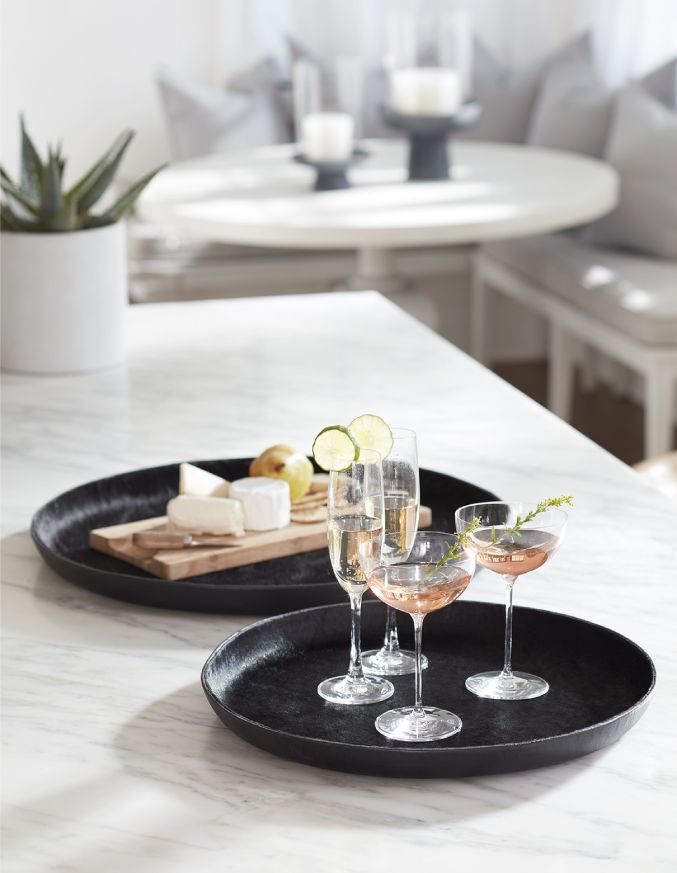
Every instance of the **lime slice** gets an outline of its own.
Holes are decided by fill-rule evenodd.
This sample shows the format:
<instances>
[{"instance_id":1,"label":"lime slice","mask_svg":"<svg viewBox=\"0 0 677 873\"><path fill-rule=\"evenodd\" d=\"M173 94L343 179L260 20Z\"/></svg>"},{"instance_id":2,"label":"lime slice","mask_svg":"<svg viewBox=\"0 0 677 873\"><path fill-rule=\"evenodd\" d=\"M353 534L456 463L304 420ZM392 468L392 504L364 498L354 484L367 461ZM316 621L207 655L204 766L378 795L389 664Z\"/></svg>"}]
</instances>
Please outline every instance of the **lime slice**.
<instances>
[{"instance_id":1,"label":"lime slice","mask_svg":"<svg viewBox=\"0 0 677 873\"><path fill-rule=\"evenodd\" d=\"M325 427L316 437L312 447L313 456L318 465L324 470L338 472L347 469L352 461L357 460L359 456L359 446L347 428L339 425Z\"/></svg>"},{"instance_id":2,"label":"lime slice","mask_svg":"<svg viewBox=\"0 0 677 873\"><path fill-rule=\"evenodd\" d=\"M364 414L354 419L347 427L357 442L361 450L369 449L378 452L382 460L388 457L393 447L393 437L391 429L381 417L370 414Z\"/></svg>"}]
</instances>

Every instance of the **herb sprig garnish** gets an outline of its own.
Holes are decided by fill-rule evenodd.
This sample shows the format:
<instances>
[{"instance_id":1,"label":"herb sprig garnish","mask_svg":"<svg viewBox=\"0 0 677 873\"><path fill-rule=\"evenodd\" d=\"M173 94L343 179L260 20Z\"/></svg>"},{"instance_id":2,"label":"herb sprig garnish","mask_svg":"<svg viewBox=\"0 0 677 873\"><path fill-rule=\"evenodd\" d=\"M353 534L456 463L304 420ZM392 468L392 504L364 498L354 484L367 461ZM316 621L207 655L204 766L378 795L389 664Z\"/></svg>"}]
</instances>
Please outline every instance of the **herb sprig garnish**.
<instances>
[{"instance_id":1,"label":"herb sprig garnish","mask_svg":"<svg viewBox=\"0 0 677 873\"><path fill-rule=\"evenodd\" d=\"M523 517L518 515L514 525L510 527L505 527L502 532L512 534L517 536L521 536L521 527L525 524L531 521L538 515L553 507L559 507L565 504L573 507L573 496L569 495L555 498L549 498L539 502L535 508ZM492 542L495 541L492 535Z\"/></svg>"},{"instance_id":2,"label":"herb sprig garnish","mask_svg":"<svg viewBox=\"0 0 677 873\"><path fill-rule=\"evenodd\" d=\"M502 528L497 539L496 529L492 526L491 545L502 544L504 535L509 534L520 538L522 526L532 521L539 515L551 508L566 505L573 506L573 496L565 495L555 498L548 498L539 502L536 507L523 517L518 515L513 526ZM448 548L447 554L434 566L433 571L441 568L451 561L458 559L471 537L472 533L482 526L480 518L475 515L464 531L458 534L456 542Z\"/></svg>"},{"instance_id":3,"label":"herb sprig garnish","mask_svg":"<svg viewBox=\"0 0 677 873\"><path fill-rule=\"evenodd\" d=\"M452 545L448 545L448 553L433 566L432 572L444 566L451 561L459 558L474 531L481 527L481 519L475 516L462 533L457 533L457 541Z\"/></svg>"}]
</instances>

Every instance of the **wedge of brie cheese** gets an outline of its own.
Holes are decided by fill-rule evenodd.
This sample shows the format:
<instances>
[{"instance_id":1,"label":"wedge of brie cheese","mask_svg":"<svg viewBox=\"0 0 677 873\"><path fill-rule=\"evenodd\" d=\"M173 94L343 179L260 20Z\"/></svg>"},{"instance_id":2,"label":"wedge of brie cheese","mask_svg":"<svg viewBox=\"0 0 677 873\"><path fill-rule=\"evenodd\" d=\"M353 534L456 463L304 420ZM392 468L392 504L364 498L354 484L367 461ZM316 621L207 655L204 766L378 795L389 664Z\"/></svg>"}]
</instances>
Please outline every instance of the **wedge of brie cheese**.
<instances>
[{"instance_id":1,"label":"wedge of brie cheese","mask_svg":"<svg viewBox=\"0 0 677 873\"><path fill-rule=\"evenodd\" d=\"M230 497L241 501L244 511L244 525L247 530L261 531L277 529L284 527L290 523L290 513L291 509L289 484L285 481L266 477L249 477L232 482L230 486Z\"/></svg>"},{"instance_id":2,"label":"wedge of brie cheese","mask_svg":"<svg viewBox=\"0 0 677 873\"><path fill-rule=\"evenodd\" d=\"M166 512L169 524L173 528L189 531L194 534L233 535L241 537L244 533L244 516L243 507L240 501L227 498L194 496L184 494L172 499L168 502Z\"/></svg>"},{"instance_id":3,"label":"wedge of brie cheese","mask_svg":"<svg viewBox=\"0 0 677 873\"><path fill-rule=\"evenodd\" d=\"M230 484L227 480L189 463L181 463L179 469L179 494L197 496L228 497Z\"/></svg>"}]
</instances>

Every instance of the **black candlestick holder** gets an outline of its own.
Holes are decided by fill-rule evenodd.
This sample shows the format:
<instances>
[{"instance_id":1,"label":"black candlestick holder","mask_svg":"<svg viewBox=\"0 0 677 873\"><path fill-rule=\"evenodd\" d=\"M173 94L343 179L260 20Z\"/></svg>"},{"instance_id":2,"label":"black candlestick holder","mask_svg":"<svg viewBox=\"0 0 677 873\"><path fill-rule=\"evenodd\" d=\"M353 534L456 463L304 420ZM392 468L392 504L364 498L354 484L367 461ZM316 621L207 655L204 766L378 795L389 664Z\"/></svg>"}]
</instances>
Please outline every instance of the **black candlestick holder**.
<instances>
[{"instance_id":1,"label":"black candlestick holder","mask_svg":"<svg viewBox=\"0 0 677 873\"><path fill-rule=\"evenodd\" d=\"M294 161L301 164L312 167L316 170L316 177L314 187L315 191L339 190L349 188L350 184L347 175L347 168L365 158L370 154L365 149L355 148L347 161L335 162L323 162L313 161L301 153L294 155Z\"/></svg>"},{"instance_id":2,"label":"black candlestick holder","mask_svg":"<svg viewBox=\"0 0 677 873\"><path fill-rule=\"evenodd\" d=\"M448 149L448 142L453 131L467 128L476 122L481 114L481 105L476 101L468 101L461 106L458 112L451 116L431 116L405 115L397 112L388 107L383 107L383 115L387 125L403 131L409 138L409 148L408 177L410 181L435 181L450 178L450 167Z\"/></svg>"}]
</instances>

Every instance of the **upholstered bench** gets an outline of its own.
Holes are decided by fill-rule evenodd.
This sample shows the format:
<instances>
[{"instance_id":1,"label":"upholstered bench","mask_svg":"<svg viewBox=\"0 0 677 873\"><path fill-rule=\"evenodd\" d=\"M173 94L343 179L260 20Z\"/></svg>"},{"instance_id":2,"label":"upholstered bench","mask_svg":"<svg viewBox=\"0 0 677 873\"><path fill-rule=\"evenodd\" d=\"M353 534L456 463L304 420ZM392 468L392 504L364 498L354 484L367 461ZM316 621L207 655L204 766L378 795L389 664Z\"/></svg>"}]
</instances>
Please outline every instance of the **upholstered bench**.
<instances>
[{"instance_id":1,"label":"upholstered bench","mask_svg":"<svg viewBox=\"0 0 677 873\"><path fill-rule=\"evenodd\" d=\"M670 450L677 369L677 262L635 255L589 245L567 234L555 234L493 243L480 248L476 258L472 305L472 353L479 359L489 364L488 322L488 293L495 291L517 300L543 316L550 325L548 405L565 420L570 416L574 371L582 346L591 346L643 374L645 383L645 457L663 453Z\"/></svg>"}]
</instances>

